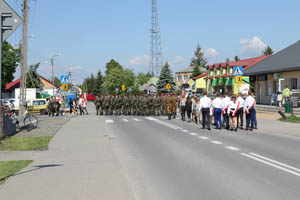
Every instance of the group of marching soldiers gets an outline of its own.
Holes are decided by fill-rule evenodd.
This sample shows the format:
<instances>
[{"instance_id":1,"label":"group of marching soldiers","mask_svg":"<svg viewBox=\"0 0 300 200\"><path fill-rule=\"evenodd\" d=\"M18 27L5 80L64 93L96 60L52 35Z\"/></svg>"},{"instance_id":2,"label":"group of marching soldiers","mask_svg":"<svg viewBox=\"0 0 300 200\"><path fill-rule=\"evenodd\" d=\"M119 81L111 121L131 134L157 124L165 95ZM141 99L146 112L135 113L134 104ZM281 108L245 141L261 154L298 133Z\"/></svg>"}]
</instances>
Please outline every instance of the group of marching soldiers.
<instances>
[{"instance_id":1,"label":"group of marching soldiers","mask_svg":"<svg viewBox=\"0 0 300 200\"><path fill-rule=\"evenodd\" d=\"M126 115L149 116L160 116L160 115L164 116L168 115L170 120L173 115L174 119L176 115L176 107L177 99L175 95L168 94L166 95L147 96L145 95L123 95L98 95L94 103L96 107L96 115Z\"/></svg>"}]
</instances>

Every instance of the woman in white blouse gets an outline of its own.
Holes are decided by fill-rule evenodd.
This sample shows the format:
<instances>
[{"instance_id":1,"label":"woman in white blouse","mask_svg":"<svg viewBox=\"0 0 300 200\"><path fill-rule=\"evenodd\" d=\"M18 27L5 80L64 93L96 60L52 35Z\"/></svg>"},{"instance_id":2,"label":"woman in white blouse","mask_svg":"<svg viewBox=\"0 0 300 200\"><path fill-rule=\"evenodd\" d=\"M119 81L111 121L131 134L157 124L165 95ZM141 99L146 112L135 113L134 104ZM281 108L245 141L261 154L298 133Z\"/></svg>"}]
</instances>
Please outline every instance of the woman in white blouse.
<instances>
[{"instance_id":1,"label":"woman in white blouse","mask_svg":"<svg viewBox=\"0 0 300 200\"><path fill-rule=\"evenodd\" d=\"M237 99L236 95L232 95L229 105L227 112L229 114L230 122L230 130L233 131L233 130L237 131L237 112L240 106L240 102L238 101L237 100Z\"/></svg>"}]
</instances>

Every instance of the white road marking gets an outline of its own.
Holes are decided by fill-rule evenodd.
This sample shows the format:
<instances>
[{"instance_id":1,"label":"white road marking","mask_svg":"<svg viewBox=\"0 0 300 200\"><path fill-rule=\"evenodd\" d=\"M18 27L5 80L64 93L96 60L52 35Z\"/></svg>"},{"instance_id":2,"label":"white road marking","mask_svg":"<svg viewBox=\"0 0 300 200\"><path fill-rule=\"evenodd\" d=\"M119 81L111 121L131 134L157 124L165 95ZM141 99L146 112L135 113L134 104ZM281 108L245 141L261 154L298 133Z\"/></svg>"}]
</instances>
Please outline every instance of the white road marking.
<instances>
[{"instance_id":1,"label":"white road marking","mask_svg":"<svg viewBox=\"0 0 300 200\"><path fill-rule=\"evenodd\" d=\"M249 153L249 154L260 158L268 161L282 166L290 169L296 171L300 172L300 169L297 168L283 163L279 162L263 156L253 153Z\"/></svg>"},{"instance_id":2,"label":"white road marking","mask_svg":"<svg viewBox=\"0 0 300 200\"><path fill-rule=\"evenodd\" d=\"M150 117L144 117L147 119L153 121L157 121L157 119Z\"/></svg>"},{"instance_id":3,"label":"white road marking","mask_svg":"<svg viewBox=\"0 0 300 200\"><path fill-rule=\"evenodd\" d=\"M247 153L242 153L240 154L244 156L252 159L265 164L281 170L300 177L300 173L298 173L296 172L283 167L270 162L264 160L259 158L252 155L246 154Z\"/></svg>"},{"instance_id":4,"label":"white road marking","mask_svg":"<svg viewBox=\"0 0 300 200\"><path fill-rule=\"evenodd\" d=\"M145 117L146 119L157 122L158 123L169 127L176 130L181 130L182 128L166 122L159 120L155 118L149 117Z\"/></svg>"},{"instance_id":5,"label":"white road marking","mask_svg":"<svg viewBox=\"0 0 300 200\"><path fill-rule=\"evenodd\" d=\"M112 120L106 119L105 122L108 123L114 123L114 121Z\"/></svg>"},{"instance_id":6,"label":"white road marking","mask_svg":"<svg viewBox=\"0 0 300 200\"><path fill-rule=\"evenodd\" d=\"M199 138L204 140L208 140L210 138L203 136L199 136Z\"/></svg>"},{"instance_id":7,"label":"white road marking","mask_svg":"<svg viewBox=\"0 0 300 200\"><path fill-rule=\"evenodd\" d=\"M124 122L128 122L128 120L127 119L123 119Z\"/></svg>"},{"instance_id":8,"label":"white road marking","mask_svg":"<svg viewBox=\"0 0 300 200\"><path fill-rule=\"evenodd\" d=\"M133 120L138 122L143 120L137 118L133 118Z\"/></svg>"},{"instance_id":9,"label":"white road marking","mask_svg":"<svg viewBox=\"0 0 300 200\"><path fill-rule=\"evenodd\" d=\"M226 150L227 149L234 151L239 151L241 149L231 146L226 146Z\"/></svg>"},{"instance_id":10,"label":"white road marking","mask_svg":"<svg viewBox=\"0 0 300 200\"><path fill-rule=\"evenodd\" d=\"M180 130L183 132L190 132L187 130Z\"/></svg>"},{"instance_id":11,"label":"white road marking","mask_svg":"<svg viewBox=\"0 0 300 200\"><path fill-rule=\"evenodd\" d=\"M193 136L197 136L199 134L195 133L188 133Z\"/></svg>"},{"instance_id":12,"label":"white road marking","mask_svg":"<svg viewBox=\"0 0 300 200\"><path fill-rule=\"evenodd\" d=\"M222 142L218 141L211 141L211 143L218 144L222 144Z\"/></svg>"}]
</instances>

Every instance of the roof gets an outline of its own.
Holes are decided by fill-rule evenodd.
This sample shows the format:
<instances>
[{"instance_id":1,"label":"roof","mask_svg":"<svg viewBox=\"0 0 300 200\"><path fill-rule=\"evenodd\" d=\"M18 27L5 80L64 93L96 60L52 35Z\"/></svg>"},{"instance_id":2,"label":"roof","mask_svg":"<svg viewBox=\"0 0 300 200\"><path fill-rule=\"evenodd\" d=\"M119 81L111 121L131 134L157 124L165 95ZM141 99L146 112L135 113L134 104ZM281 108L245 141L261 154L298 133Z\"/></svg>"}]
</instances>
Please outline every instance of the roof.
<instances>
[{"instance_id":1,"label":"roof","mask_svg":"<svg viewBox=\"0 0 300 200\"><path fill-rule=\"evenodd\" d=\"M6 84L5 90L10 90L15 88L19 88L20 86L20 80L21 80L19 77L18 79L10 83ZM40 75L40 78L52 85L53 85L49 80L44 77Z\"/></svg>"},{"instance_id":2,"label":"roof","mask_svg":"<svg viewBox=\"0 0 300 200\"><path fill-rule=\"evenodd\" d=\"M259 56L261 57L257 57L245 59L237 61L232 62L228 62L218 63L211 65L208 66L209 69L212 69L213 67L220 68L220 66L223 67L227 67L227 66L231 67L238 66L244 66L244 70L245 70L262 61L271 56Z\"/></svg>"},{"instance_id":3,"label":"roof","mask_svg":"<svg viewBox=\"0 0 300 200\"><path fill-rule=\"evenodd\" d=\"M194 80L195 80L199 79L208 75L208 73L204 73L200 75L192 78Z\"/></svg>"},{"instance_id":4,"label":"roof","mask_svg":"<svg viewBox=\"0 0 300 200\"><path fill-rule=\"evenodd\" d=\"M193 72L194 66L190 66L177 72L175 73L189 73Z\"/></svg>"},{"instance_id":5,"label":"roof","mask_svg":"<svg viewBox=\"0 0 300 200\"><path fill-rule=\"evenodd\" d=\"M299 70L300 68L300 41L297 42L284 49L264 60L263 61L256 64L249 69L248 68L245 72L246 75L253 75L260 74L273 73L286 71L290 71Z\"/></svg>"}]
</instances>

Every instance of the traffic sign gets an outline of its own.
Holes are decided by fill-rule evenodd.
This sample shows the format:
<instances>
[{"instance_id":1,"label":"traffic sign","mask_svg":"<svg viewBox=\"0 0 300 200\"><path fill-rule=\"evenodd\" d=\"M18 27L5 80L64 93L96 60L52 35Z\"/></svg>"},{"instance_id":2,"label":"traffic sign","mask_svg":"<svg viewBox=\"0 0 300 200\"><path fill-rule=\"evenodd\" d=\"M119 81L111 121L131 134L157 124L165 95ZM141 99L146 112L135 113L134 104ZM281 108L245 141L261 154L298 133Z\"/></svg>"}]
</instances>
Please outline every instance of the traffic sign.
<instances>
[{"instance_id":1,"label":"traffic sign","mask_svg":"<svg viewBox=\"0 0 300 200\"><path fill-rule=\"evenodd\" d=\"M126 85L122 84L122 91L125 91L125 86Z\"/></svg>"},{"instance_id":2,"label":"traffic sign","mask_svg":"<svg viewBox=\"0 0 300 200\"><path fill-rule=\"evenodd\" d=\"M2 31L3 35L2 40L1 42L5 40L21 25L23 20L22 19L4 0L0 0L0 12L1 18L0 25L3 32Z\"/></svg>"},{"instance_id":3,"label":"traffic sign","mask_svg":"<svg viewBox=\"0 0 300 200\"><path fill-rule=\"evenodd\" d=\"M119 90L119 89L120 88L116 88L115 90L117 94Z\"/></svg>"},{"instance_id":4,"label":"traffic sign","mask_svg":"<svg viewBox=\"0 0 300 200\"><path fill-rule=\"evenodd\" d=\"M172 88L169 82L168 84L167 82L166 89L171 89Z\"/></svg>"},{"instance_id":5,"label":"traffic sign","mask_svg":"<svg viewBox=\"0 0 300 200\"><path fill-rule=\"evenodd\" d=\"M188 82L188 83L190 86L191 88L195 83L196 82L192 79L191 78Z\"/></svg>"},{"instance_id":6,"label":"traffic sign","mask_svg":"<svg viewBox=\"0 0 300 200\"><path fill-rule=\"evenodd\" d=\"M69 75L61 75L61 84L69 84L70 83L70 79Z\"/></svg>"},{"instance_id":7,"label":"traffic sign","mask_svg":"<svg viewBox=\"0 0 300 200\"><path fill-rule=\"evenodd\" d=\"M68 89L68 84L62 84L62 87L61 85L62 90L63 90L67 91Z\"/></svg>"},{"instance_id":8,"label":"traffic sign","mask_svg":"<svg viewBox=\"0 0 300 200\"><path fill-rule=\"evenodd\" d=\"M233 68L233 75L236 76L243 76L243 66L237 66Z\"/></svg>"},{"instance_id":9,"label":"traffic sign","mask_svg":"<svg viewBox=\"0 0 300 200\"><path fill-rule=\"evenodd\" d=\"M132 90L132 88L128 88L129 92L133 91Z\"/></svg>"},{"instance_id":10,"label":"traffic sign","mask_svg":"<svg viewBox=\"0 0 300 200\"><path fill-rule=\"evenodd\" d=\"M235 76L235 82L238 83L242 82L242 76Z\"/></svg>"}]
</instances>

